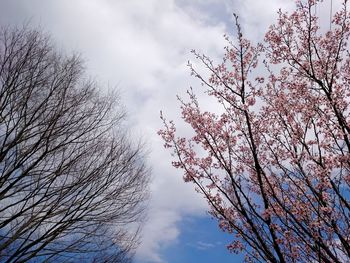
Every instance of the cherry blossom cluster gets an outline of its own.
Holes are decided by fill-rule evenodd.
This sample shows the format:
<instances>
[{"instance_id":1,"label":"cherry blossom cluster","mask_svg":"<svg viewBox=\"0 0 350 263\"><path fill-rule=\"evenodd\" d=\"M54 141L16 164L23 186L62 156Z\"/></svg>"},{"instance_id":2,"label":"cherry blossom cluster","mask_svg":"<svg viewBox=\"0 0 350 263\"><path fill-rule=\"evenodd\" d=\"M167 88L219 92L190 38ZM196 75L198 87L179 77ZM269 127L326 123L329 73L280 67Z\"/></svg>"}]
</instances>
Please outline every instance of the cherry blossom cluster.
<instances>
[{"instance_id":1,"label":"cherry blossom cluster","mask_svg":"<svg viewBox=\"0 0 350 263\"><path fill-rule=\"evenodd\" d=\"M217 219L222 230L232 234L233 240L228 249L236 254L245 250L247 262L339 262L350 261L350 83L350 54L347 46L350 34L350 21L347 9L348 1L344 0L341 9L334 14L330 29L324 32L314 11L320 0L296 1L296 10L290 14L279 11L278 21L268 29L263 44L254 45L244 37L236 16L237 39L228 43L222 63L216 65L206 56L193 51L196 56L210 72L210 77L204 77L190 64L191 73L200 80L208 96L215 98L222 111L218 113L203 111L193 90L188 91L189 101L180 100L183 120L191 126L196 135L186 138L177 136L174 124L161 116L165 126L158 132L165 142L165 147L170 148L175 158L173 165L183 170L185 181L194 183L197 189L209 203L211 215ZM257 77L262 71L267 73Z\"/></svg>"}]
</instances>

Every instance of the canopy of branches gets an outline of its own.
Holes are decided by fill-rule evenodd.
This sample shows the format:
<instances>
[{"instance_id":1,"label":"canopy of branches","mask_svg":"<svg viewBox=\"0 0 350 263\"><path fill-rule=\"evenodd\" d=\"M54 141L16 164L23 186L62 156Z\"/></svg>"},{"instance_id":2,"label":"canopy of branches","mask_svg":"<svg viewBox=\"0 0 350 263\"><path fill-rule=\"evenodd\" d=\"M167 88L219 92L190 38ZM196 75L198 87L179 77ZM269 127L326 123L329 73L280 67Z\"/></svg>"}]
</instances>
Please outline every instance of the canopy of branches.
<instances>
[{"instance_id":1,"label":"canopy of branches","mask_svg":"<svg viewBox=\"0 0 350 263\"><path fill-rule=\"evenodd\" d=\"M27 262L36 261L63 262L128 262L137 243L137 232L142 220L145 199L147 195L148 176L141 145L130 142L123 125L124 115L116 95L100 91L96 83L85 76L81 59L75 55L67 56L57 52L47 36L37 31L26 29L2 29L0 33L0 259L9 262Z\"/></svg>"},{"instance_id":2,"label":"canopy of branches","mask_svg":"<svg viewBox=\"0 0 350 263\"><path fill-rule=\"evenodd\" d=\"M204 111L193 90L189 90L189 102L180 99L183 119L193 128L194 137L178 137L174 123L163 119L165 128L159 132L165 142L165 147L171 149L175 157L174 166L183 170L185 181L193 182L210 206L211 214L218 219L220 228L233 234L233 242L227 247L233 252L245 252L247 262L350 262L350 58L348 47L350 32L350 15L347 9L348 1L344 0L341 8L334 13L330 29L323 27L315 11L322 1L318 0L296 1L296 10L291 13L279 12L278 22L270 27L262 44L254 45L244 37L236 16L237 38L228 44L222 64L216 65L209 58L194 51L195 55L211 73L209 78L202 75L191 65L192 74L199 79L206 89L206 94L216 100L221 113Z\"/></svg>"}]
</instances>

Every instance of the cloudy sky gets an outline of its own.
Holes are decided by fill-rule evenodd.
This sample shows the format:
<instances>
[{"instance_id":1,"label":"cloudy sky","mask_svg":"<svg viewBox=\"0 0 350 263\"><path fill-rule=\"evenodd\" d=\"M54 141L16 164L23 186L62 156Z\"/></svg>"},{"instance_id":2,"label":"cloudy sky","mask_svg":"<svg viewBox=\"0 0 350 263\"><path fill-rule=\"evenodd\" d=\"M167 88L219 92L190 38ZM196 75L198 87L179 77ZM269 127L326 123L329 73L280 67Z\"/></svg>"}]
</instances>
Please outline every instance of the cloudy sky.
<instances>
[{"instance_id":1,"label":"cloudy sky","mask_svg":"<svg viewBox=\"0 0 350 263\"><path fill-rule=\"evenodd\" d=\"M247 36L257 41L261 40L268 25L275 19L277 8L290 9L293 5L294 0L73 0L0 0L0 25L19 25L26 23L40 27L51 35L59 49L80 52L85 59L88 73L97 79L102 86L119 89L128 115L129 124L134 137L143 137L149 151L149 162L153 172L152 192L148 220L143 231L143 241L136 254L136 263L217 262L239 262L241 258L228 253L225 248L231 237L219 232L215 221L206 214L206 204L195 192L191 186L182 182L181 174L170 166L171 156L163 149L161 140L156 134L161 125L158 113L162 110L168 119L174 119L179 124L178 128L185 130L189 127L180 124L178 105L176 95L183 95L191 85L195 90L201 88L198 82L190 77L189 70L186 65L188 60L194 60L190 53L190 49L195 49L208 55L218 62L226 44L223 34L234 35L232 12L239 14L244 31Z\"/></svg>"}]
</instances>

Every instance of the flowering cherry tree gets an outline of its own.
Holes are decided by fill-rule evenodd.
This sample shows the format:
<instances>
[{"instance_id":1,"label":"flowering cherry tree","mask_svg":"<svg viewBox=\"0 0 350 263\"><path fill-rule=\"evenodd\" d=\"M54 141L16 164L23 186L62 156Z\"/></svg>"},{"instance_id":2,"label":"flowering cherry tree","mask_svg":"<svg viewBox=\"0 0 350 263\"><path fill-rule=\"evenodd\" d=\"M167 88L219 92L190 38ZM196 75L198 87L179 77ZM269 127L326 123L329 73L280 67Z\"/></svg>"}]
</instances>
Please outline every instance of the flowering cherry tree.
<instances>
[{"instance_id":1,"label":"flowering cherry tree","mask_svg":"<svg viewBox=\"0 0 350 263\"><path fill-rule=\"evenodd\" d=\"M350 31L350 23L346 0L342 1L342 8L334 14L329 31L323 29L314 11L320 0L296 1L296 10L290 14L280 11L278 21L268 29L263 43L255 46L244 38L236 16L237 41L229 42L222 63L216 65L209 58L194 51L195 55L211 73L207 79L190 65L192 74L199 79L206 89L206 94L214 98L222 109L219 113L203 111L193 90L188 91L189 101L180 99L183 120L192 126L194 136L187 138L178 137L174 123L161 116L165 126L159 133L165 141L165 147L170 148L175 158L173 166L184 171L184 181L194 183L198 192L208 201L211 215L217 219L222 230L232 233L233 241L227 248L234 253L245 251L247 262L350 262L350 75L350 54L347 47ZM267 72L259 77L261 71Z\"/></svg>"}]
</instances>

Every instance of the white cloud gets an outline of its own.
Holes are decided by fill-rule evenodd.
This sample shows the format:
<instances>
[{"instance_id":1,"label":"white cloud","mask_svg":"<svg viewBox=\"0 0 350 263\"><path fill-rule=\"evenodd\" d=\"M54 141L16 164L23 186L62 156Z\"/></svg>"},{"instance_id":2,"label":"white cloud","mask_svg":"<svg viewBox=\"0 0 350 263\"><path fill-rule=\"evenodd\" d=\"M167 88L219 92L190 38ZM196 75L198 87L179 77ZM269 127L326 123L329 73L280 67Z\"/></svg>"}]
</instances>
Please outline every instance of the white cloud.
<instances>
[{"instance_id":1,"label":"white cloud","mask_svg":"<svg viewBox=\"0 0 350 263\"><path fill-rule=\"evenodd\" d=\"M293 10L295 1L287 0L271 0L265 1L243 0L235 1L234 7L234 12L238 14L243 27L244 33L247 38L262 41L265 33L272 22L276 21L278 8L283 10L281 11Z\"/></svg>"},{"instance_id":2,"label":"white cloud","mask_svg":"<svg viewBox=\"0 0 350 263\"><path fill-rule=\"evenodd\" d=\"M195 247L199 250L206 250L214 248L216 246L215 244L201 241L198 241L195 246L197 246Z\"/></svg>"},{"instance_id":3,"label":"white cloud","mask_svg":"<svg viewBox=\"0 0 350 263\"><path fill-rule=\"evenodd\" d=\"M162 108L172 119L178 116L176 94L184 94L190 83L189 71L186 65L193 47L215 56L221 53L225 44L223 36L226 26L222 23L206 23L207 19L198 19L188 10L183 9L172 0L122 1L101 0L47 1L4 0L0 14L0 24L16 23L20 24L24 21L30 19L32 24L39 24L43 29L51 34L60 47L65 50L75 50L82 53L87 62L88 73L96 76L103 84L116 85L122 90L123 101L127 109L134 135L140 135L146 140L151 151L149 158L153 171L152 194L148 221L143 230L143 242L137 253L138 260L142 262L163 262L159 254L164 246L175 241L179 233L178 224L183 216L204 214L206 204L195 192L192 186L184 184L180 173L171 168L170 154L163 149L162 142L156 133L161 126L159 112Z\"/></svg>"},{"instance_id":4,"label":"white cloud","mask_svg":"<svg viewBox=\"0 0 350 263\"><path fill-rule=\"evenodd\" d=\"M115 86L122 90L122 96L127 109L134 134L142 136L148 143L151 152L149 159L153 169L152 198L150 204L150 212L143 233L143 242L137 253L137 257L140 262L163 262L159 254L164 246L175 241L179 234L178 224L183 216L204 214L206 204L190 185L184 185L180 174L171 167L169 154L162 147L162 142L156 133L161 126L158 112L162 109L170 119L178 119L179 113L176 94L184 95L189 85L199 83L191 78L187 66L187 60L192 59L189 51L194 48L207 54L213 58L219 58L226 43L222 36L226 31L234 32L234 25L230 23L230 14L236 12L240 15L246 34L250 37L261 39L264 32L279 7L290 8L294 1L288 0L268 0L264 1L240 0L233 2L221 0L194 0L190 1L178 0L66 0L54 1L0 0L1 5L0 16L0 24L17 23L30 19L34 25L39 24L54 37L57 43L65 49L79 51L86 58L88 71L106 85Z\"/></svg>"}]
</instances>

